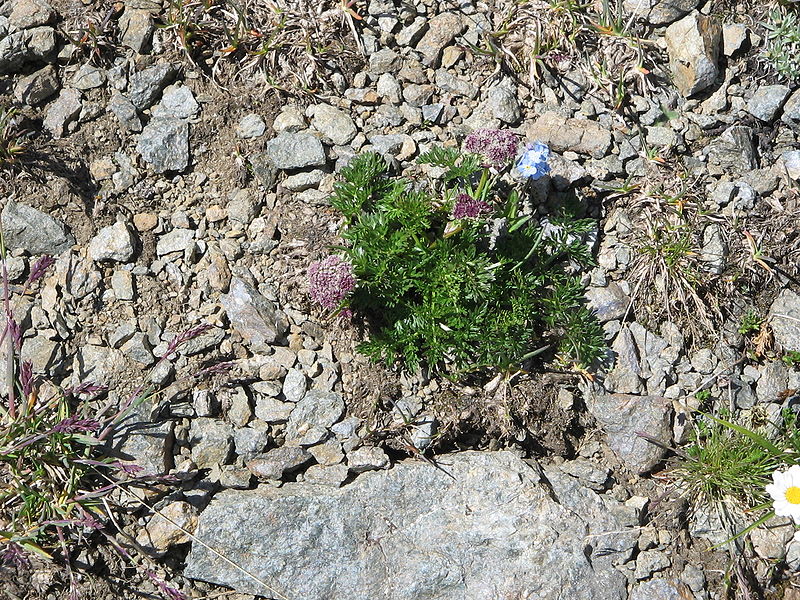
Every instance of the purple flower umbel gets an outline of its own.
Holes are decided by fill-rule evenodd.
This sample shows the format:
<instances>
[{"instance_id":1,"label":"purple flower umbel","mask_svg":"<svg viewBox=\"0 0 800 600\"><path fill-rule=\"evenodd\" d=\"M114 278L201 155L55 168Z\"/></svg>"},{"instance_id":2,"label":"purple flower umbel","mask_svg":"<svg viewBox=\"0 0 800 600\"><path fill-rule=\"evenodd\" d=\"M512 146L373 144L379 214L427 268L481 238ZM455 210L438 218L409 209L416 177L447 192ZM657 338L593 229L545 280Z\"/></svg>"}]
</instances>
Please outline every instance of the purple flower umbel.
<instances>
[{"instance_id":1,"label":"purple flower umbel","mask_svg":"<svg viewBox=\"0 0 800 600\"><path fill-rule=\"evenodd\" d=\"M309 284L309 291L312 299L327 309L336 309L342 301L356 286L356 281L352 264L334 255L328 257L321 261L315 261L308 268Z\"/></svg>"},{"instance_id":2,"label":"purple flower umbel","mask_svg":"<svg viewBox=\"0 0 800 600\"><path fill-rule=\"evenodd\" d=\"M500 167L504 166L516 156L519 142L516 134L509 130L485 129L478 129L467 136L464 143L464 149L469 152L483 155L492 166Z\"/></svg>"},{"instance_id":3,"label":"purple flower umbel","mask_svg":"<svg viewBox=\"0 0 800 600\"><path fill-rule=\"evenodd\" d=\"M491 212L491 206L483 200L473 198L467 194L461 193L456 197L456 201L453 210L453 219L474 218L486 213Z\"/></svg>"}]
</instances>

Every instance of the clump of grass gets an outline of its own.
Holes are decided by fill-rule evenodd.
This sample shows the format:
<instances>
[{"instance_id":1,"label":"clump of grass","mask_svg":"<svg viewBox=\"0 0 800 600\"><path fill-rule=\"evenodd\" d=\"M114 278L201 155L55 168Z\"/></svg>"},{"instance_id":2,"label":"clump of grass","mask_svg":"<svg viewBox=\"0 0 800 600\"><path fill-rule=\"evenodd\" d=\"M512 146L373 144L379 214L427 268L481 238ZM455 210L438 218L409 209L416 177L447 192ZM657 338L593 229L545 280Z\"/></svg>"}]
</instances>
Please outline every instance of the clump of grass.
<instances>
[{"instance_id":1,"label":"clump of grass","mask_svg":"<svg viewBox=\"0 0 800 600\"><path fill-rule=\"evenodd\" d=\"M117 55L118 28L117 21L112 18L116 10L112 7L108 9L102 17L98 15L84 15L79 25L65 34L73 46L90 61L95 64L109 64L113 56Z\"/></svg>"},{"instance_id":2,"label":"clump of grass","mask_svg":"<svg viewBox=\"0 0 800 600\"><path fill-rule=\"evenodd\" d=\"M701 234L703 226L696 212L689 209L689 201L681 194L646 193L644 197L641 226L634 227L629 241L634 251L634 257L630 269L630 278L634 286L634 305L638 313L646 322L657 322L665 316L670 320L687 327L696 342L714 330L721 317L715 298L708 291L713 284L715 276L704 269L701 259Z\"/></svg>"},{"instance_id":3,"label":"clump of grass","mask_svg":"<svg viewBox=\"0 0 800 600\"><path fill-rule=\"evenodd\" d=\"M23 140L23 133L20 129L16 118L17 112L14 108L5 107L0 109L0 169L4 169L12 166L17 163L26 150Z\"/></svg>"},{"instance_id":4,"label":"clump of grass","mask_svg":"<svg viewBox=\"0 0 800 600\"><path fill-rule=\"evenodd\" d=\"M730 415L722 413L720 419L710 418L702 419L697 422L693 440L685 449L679 460L681 465L671 471L673 475L682 481L691 500L696 504L710 504L735 499L743 509L753 508L764 503L766 498L765 486L770 480L771 475L781 464L780 452L776 453L773 447L777 447L758 434L747 435L741 426L731 426Z\"/></svg>"},{"instance_id":5,"label":"clump of grass","mask_svg":"<svg viewBox=\"0 0 800 600\"><path fill-rule=\"evenodd\" d=\"M694 439L685 449L676 451L675 466L670 472L695 507L724 505L736 508L742 521L751 523L730 539L734 539L746 534L775 516L766 486L773 482L772 475L800 464L800 429L798 425L798 414L790 408L783 409L773 421L760 405L748 411L747 419L733 417L723 409L718 416L701 413L696 426Z\"/></svg>"},{"instance_id":6,"label":"clump of grass","mask_svg":"<svg viewBox=\"0 0 800 600\"><path fill-rule=\"evenodd\" d=\"M529 150L514 164L517 142L511 132L490 130L485 140L471 148L469 137L464 150L437 148L420 156L419 162L438 168L443 174L432 180L412 181L390 176L386 162L376 154L363 154L344 169L330 204L344 215L345 225L340 233L345 243L340 249L347 261L331 257L310 268L312 295L325 307L351 310L367 319L371 337L359 350L373 359L414 369L420 363L451 376L487 369L516 370L534 356L556 353L564 364L587 366L601 355L605 346L601 328L585 304L580 280L570 269L571 262L587 266L592 260L582 236L596 224L572 214L551 215L546 223L534 218L525 185L512 189L505 178L511 168L537 179L546 171L544 163L527 160ZM497 157L488 149L499 139Z\"/></svg>"},{"instance_id":7,"label":"clump of grass","mask_svg":"<svg viewBox=\"0 0 800 600\"><path fill-rule=\"evenodd\" d=\"M254 0L170 0L158 24L162 31L170 33L175 44L200 69L220 80L230 77L251 80L256 73L277 90L295 89L310 92L331 87L331 74L349 73L351 66L360 64L360 37L353 21L361 19L349 3L328 1L317 3L306 0L298 2Z\"/></svg>"},{"instance_id":8,"label":"clump of grass","mask_svg":"<svg viewBox=\"0 0 800 600\"><path fill-rule=\"evenodd\" d=\"M155 390L140 385L120 407L98 408L96 403L87 402L85 396L98 397L107 390L88 381L68 389L34 375L32 363L21 359L23 332L13 316L6 267L6 250L0 232L0 263L3 291L0 301L5 323L1 333L0 396L0 565L24 567L30 554L65 565L70 576L70 599L79 597L78 588L71 566L71 557L77 548L88 545L94 531L103 534L126 561L132 563L130 556L113 538L112 491L136 485L152 486L170 481L167 476L140 476L141 468L108 455L106 441L134 406L149 399ZM160 361L169 360L182 344L203 333L208 327L203 325L175 336ZM26 294L55 262L45 255L35 263L21 293ZM179 600L185 597L147 571L146 575L153 579L167 600Z\"/></svg>"}]
</instances>

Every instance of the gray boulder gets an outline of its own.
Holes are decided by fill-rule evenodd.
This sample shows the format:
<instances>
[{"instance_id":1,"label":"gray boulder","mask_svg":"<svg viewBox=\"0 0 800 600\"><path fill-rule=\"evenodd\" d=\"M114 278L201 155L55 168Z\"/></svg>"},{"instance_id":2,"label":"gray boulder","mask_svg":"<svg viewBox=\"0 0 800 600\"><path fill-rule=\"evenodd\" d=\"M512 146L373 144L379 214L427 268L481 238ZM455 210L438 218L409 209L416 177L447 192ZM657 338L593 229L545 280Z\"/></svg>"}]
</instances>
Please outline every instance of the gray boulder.
<instances>
[{"instance_id":1,"label":"gray boulder","mask_svg":"<svg viewBox=\"0 0 800 600\"><path fill-rule=\"evenodd\" d=\"M8 73L17 71L27 62L41 62L50 57L57 48L55 30L47 25L15 32L9 35L0 36L0 73Z\"/></svg>"},{"instance_id":2,"label":"gray boulder","mask_svg":"<svg viewBox=\"0 0 800 600\"><path fill-rule=\"evenodd\" d=\"M8 247L23 249L32 255L50 254L57 255L70 248L75 242L73 236L67 232L66 226L61 222L42 212L29 206L9 201L3 210L2 214L5 242Z\"/></svg>"},{"instance_id":3,"label":"gray boulder","mask_svg":"<svg viewBox=\"0 0 800 600\"><path fill-rule=\"evenodd\" d=\"M176 69L172 64L166 63L161 63L145 69L134 74L130 79L129 86L128 97L137 109L142 110L150 107L155 101L161 92L172 80L176 74Z\"/></svg>"},{"instance_id":4,"label":"gray boulder","mask_svg":"<svg viewBox=\"0 0 800 600\"><path fill-rule=\"evenodd\" d=\"M345 410L345 404L340 394L333 392L326 392L318 390L311 390L297 403L288 420L285 436L287 441L295 442L301 445L312 445L324 440L328 435L328 429L342 418Z\"/></svg>"},{"instance_id":5,"label":"gray boulder","mask_svg":"<svg viewBox=\"0 0 800 600\"><path fill-rule=\"evenodd\" d=\"M319 139L308 133L290 133L284 132L268 142L267 147L267 154L272 164L279 169L297 169L309 167L323 166L326 162L325 152Z\"/></svg>"},{"instance_id":6,"label":"gray boulder","mask_svg":"<svg viewBox=\"0 0 800 600\"><path fill-rule=\"evenodd\" d=\"M630 13L643 18L651 24L656 26L667 25L681 18L693 10L700 4L700 0L623 0L623 8Z\"/></svg>"},{"instance_id":7,"label":"gray boulder","mask_svg":"<svg viewBox=\"0 0 800 600\"><path fill-rule=\"evenodd\" d=\"M10 15L8 16L9 24L18 29L28 29L49 24L55 18L56 14L51 6L43 0L18 0L12 3L12 7Z\"/></svg>"},{"instance_id":8,"label":"gray boulder","mask_svg":"<svg viewBox=\"0 0 800 600\"><path fill-rule=\"evenodd\" d=\"M234 277L231 281L229 294L221 296L220 301L225 310L233 328L239 332L254 352L271 352L271 345L284 336L288 328L288 318L271 302L250 285L241 279Z\"/></svg>"},{"instance_id":9,"label":"gray boulder","mask_svg":"<svg viewBox=\"0 0 800 600\"><path fill-rule=\"evenodd\" d=\"M669 400L656 396L624 394L591 393L587 395L587 408L600 424L606 434L608 445L621 461L631 470L638 473L646 473L654 468L666 453L663 448L638 435L640 432L665 444L671 443L671 415L673 410Z\"/></svg>"},{"instance_id":10,"label":"gray boulder","mask_svg":"<svg viewBox=\"0 0 800 600\"><path fill-rule=\"evenodd\" d=\"M636 510L612 501L611 505L567 475L554 473L545 480L540 471L508 452L467 452L441 458L442 467L453 477L421 461L403 461L390 470L368 472L342 488L304 483L287 483L278 489L266 485L250 491L227 490L217 495L201 515L195 535L204 545L194 543L183 575L235 588L239 592L274 597L349 599L354 600L495 600L499 598L534 597L543 600L561 598L591 598L595 600L621 600L625 598L626 578L612 566L613 559L629 554L638 536ZM206 549L210 546L266 583L259 583Z\"/></svg>"},{"instance_id":11,"label":"gray boulder","mask_svg":"<svg viewBox=\"0 0 800 600\"><path fill-rule=\"evenodd\" d=\"M137 144L137 150L144 160L151 165L158 174L167 171L183 172L187 167L189 162L189 124L181 119L169 118L154 118L143 129Z\"/></svg>"},{"instance_id":12,"label":"gray boulder","mask_svg":"<svg viewBox=\"0 0 800 600\"><path fill-rule=\"evenodd\" d=\"M60 82L55 68L49 65L19 80L14 88L14 92L15 96L19 102L33 106L37 105L48 99L58 91L60 87Z\"/></svg>"},{"instance_id":13,"label":"gray boulder","mask_svg":"<svg viewBox=\"0 0 800 600\"><path fill-rule=\"evenodd\" d=\"M312 107L313 113L312 124L314 128L321 133L335 145L343 145L349 143L355 136L357 132L356 126L351 116L342 110L327 104L319 104Z\"/></svg>"},{"instance_id":14,"label":"gray boulder","mask_svg":"<svg viewBox=\"0 0 800 600\"><path fill-rule=\"evenodd\" d=\"M780 293L771 306L769 313L769 321L776 341L784 351L800 351L800 295L791 290L787 289Z\"/></svg>"},{"instance_id":15,"label":"gray boulder","mask_svg":"<svg viewBox=\"0 0 800 600\"><path fill-rule=\"evenodd\" d=\"M709 87L714 83L719 72L717 63L719 54L721 37L721 27L715 18L696 14L692 14L672 24L666 29L664 37L667 46L674 83L683 97L689 97Z\"/></svg>"},{"instance_id":16,"label":"gray boulder","mask_svg":"<svg viewBox=\"0 0 800 600\"><path fill-rule=\"evenodd\" d=\"M755 92L747 105L748 112L763 122L770 122L775 119L790 94L790 87L783 85L771 85L759 87Z\"/></svg>"},{"instance_id":17,"label":"gray boulder","mask_svg":"<svg viewBox=\"0 0 800 600\"><path fill-rule=\"evenodd\" d=\"M54 137L59 138L64 136L67 131L67 127L78 118L82 107L81 95L79 91L73 88L63 88L56 101L52 103L48 106L46 115L43 124L46 129L51 132Z\"/></svg>"},{"instance_id":18,"label":"gray boulder","mask_svg":"<svg viewBox=\"0 0 800 600\"><path fill-rule=\"evenodd\" d=\"M132 258L135 251L135 240L131 232L125 224L120 221L112 225L102 228L92 239L89 244L88 254L91 259L97 262L105 262L110 261L123 262L127 262Z\"/></svg>"}]
</instances>

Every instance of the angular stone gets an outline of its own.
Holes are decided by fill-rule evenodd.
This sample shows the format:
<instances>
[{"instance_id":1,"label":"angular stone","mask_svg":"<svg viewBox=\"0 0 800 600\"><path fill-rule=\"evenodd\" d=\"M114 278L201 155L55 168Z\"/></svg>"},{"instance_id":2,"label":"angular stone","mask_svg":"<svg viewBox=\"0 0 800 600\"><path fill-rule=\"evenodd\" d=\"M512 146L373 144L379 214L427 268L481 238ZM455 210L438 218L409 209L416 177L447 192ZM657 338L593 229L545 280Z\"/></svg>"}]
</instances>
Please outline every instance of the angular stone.
<instances>
[{"instance_id":1,"label":"angular stone","mask_svg":"<svg viewBox=\"0 0 800 600\"><path fill-rule=\"evenodd\" d=\"M342 418L345 410L345 404L340 394L333 392L324 392L317 390L310 390L305 395L295 406L287 424L285 436L287 441L295 442L301 445L312 445L324 440L328 433L328 429Z\"/></svg>"},{"instance_id":2,"label":"angular stone","mask_svg":"<svg viewBox=\"0 0 800 600\"><path fill-rule=\"evenodd\" d=\"M475 99L478 95L479 89L476 85L468 81L463 80L456 77L448 70L440 68L435 73L435 83L437 87L453 94L464 96L471 99Z\"/></svg>"},{"instance_id":3,"label":"angular stone","mask_svg":"<svg viewBox=\"0 0 800 600\"><path fill-rule=\"evenodd\" d=\"M164 475L173 467L172 448L174 441L173 422L169 420L161 422L153 421L150 414L152 408L146 401L134 406L115 429L110 440L110 444L119 454L122 459L130 462L142 468L141 475Z\"/></svg>"},{"instance_id":4,"label":"angular stone","mask_svg":"<svg viewBox=\"0 0 800 600\"><path fill-rule=\"evenodd\" d=\"M132 104L139 110L143 110L150 107L155 101L164 88L170 83L175 76L176 70L172 64L166 63L161 63L145 69L134 74L130 79L128 93L128 97Z\"/></svg>"},{"instance_id":5,"label":"angular stone","mask_svg":"<svg viewBox=\"0 0 800 600\"><path fill-rule=\"evenodd\" d=\"M299 402L303 397L307 390L307 382L305 374L301 370L292 368L286 374L283 384L282 392L286 400L293 403Z\"/></svg>"},{"instance_id":6,"label":"angular stone","mask_svg":"<svg viewBox=\"0 0 800 600\"><path fill-rule=\"evenodd\" d=\"M340 464L344 459L344 454L341 445L338 441L333 440L325 443L309 447L309 451L312 455L319 465L330 466Z\"/></svg>"},{"instance_id":7,"label":"angular stone","mask_svg":"<svg viewBox=\"0 0 800 600\"><path fill-rule=\"evenodd\" d=\"M612 350L615 356L614 369L606 376L605 385L608 391L630 394L638 394L643 391L642 368L640 361L640 352L637 348L633 335L629 327L623 327L612 344Z\"/></svg>"},{"instance_id":8,"label":"angular stone","mask_svg":"<svg viewBox=\"0 0 800 600\"><path fill-rule=\"evenodd\" d=\"M121 350L124 354L133 360L147 367L153 364L155 361L151 346L145 333L137 332L127 341L122 345Z\"/></svg>"},{"instance_id":9,"label":"angular stone","mask_svg":"<svg viewBox=\"0 0 800 600\"><path fill-rule=\"evenodd\" d=\"M637 580L647 579L655 572L661 571L668 568L671 564L669 557L659 550L645 550L639 554L636 560L636 564L634 576Z\"/></svg>"},{"instance_id":10,"label":"angular stone","mask_svg":"<svg viewBox=\"0 0 800 600\"><path fill-rule=\"evenodd\" d=\"M557 481L556 501L549 486L542 485L540 472L508 452L467 452L445 457L447 474L421 461L403 461L390 470L365 473L344 488L324 487L311 483L287 483L278 489L266 485L250 491L227 491L217 494L201 516L196 534L200 540L270 585L269 590L223 561L199 544L193 544L184 575L235 588L239 592L264 595L359 600L407 600L424 597L433 600L491 600L529 596L533 589L537 598L590 598L594 600L623 600L626 596L626 578L587 540L603 540L597 549L610 547L614 558L619 538L625 547L634 545L638 532L613 533L639 524L622 517L619 504L606 505L595 493L568 482Z\"/></svg>"},{"instance_id":11,"label":"angular stone","mask_svg":"<svg viewBox=\"0 0 800 600\"><path fill-rule=\"evenodd\" d=\"M136 147L137 151L147 163L151 164L156 173L161 173L168 171L182 172L187 168L189 161L189 125L184 120L172 118L154 118L143 129Z\"/></svg>"},{"instance_id":12,"label":"angular stone","mask_svg":"<svg viewBox=\"0 0 800 600\"><path fill-rule=\"evenodd\" d=\"M154 30L154 22L151 10L142 9L138 9L128 6L125 10L119 20L120 36L120 42L140 54L145 54L149 50Z\"/></svg>"},{"instance_id":13,"label":"angular stone","mask_svg":"<svg viewBox=\"0 0 800 600\"><path fill-rule=\"evenodd\" d=\"M402 100L402 89L395 76L389 73L385 73L380 76L376 85L376 90L378 94L386 98L391 103L397 105L401 104Z\"/></svg>"},{"instance_id":14,"label":"angular stone","mask_svg":"<svg viewBox=\"0 0 800 600\"><path fill-rule=\"evenodd\" d=\"M156 255L161 256L175 252L185 252L194 241L196 231L189 229L176 228L169 232L160 236L156 245Z\"/></svg>"},{"instance_id":15,"label":"angular stone","mask_svg":"<svg viewBox=\"0 0 800 600\"><path fill-rule=\"evenodd\" d=\"M255 414L257 418L267 423L283 423L287 421L295 407L294 403L286 402L282 402L274 397L258 395L256 399Z\"/></svg>"},{"instance_id":16,"label":"angular stone","mask_svg":"<svg viewBox=\"0 0 800 600\"><path fill-rule=\"evenodd\" d=\"M630 299L616 282L611 282L605 287L591 287L587 289L585 294L590 308L594 311L600 321L605 322L616 319L622 319L630 304Z\"/></svg>"},{"instance_id":17,"label":"angular stone","mask_svg":"<svg viewBox=\"0 0 800 600\"><path fill-rule=\"evenodd\" d=\"M748 30L745 25L737 23L727 23L722 26L723 50L723 55L730 57L737 53L744 45L748 37Z\"/></svg>"},{"instance_id":18,"label":"angular stone","mask_svg":"<svg viewBox=\"0 0 800 600\"><path fill-rule=\"evenodd\" d=\"M77 118L82 108L81 95L79 91L72 88L64 88L61 91L57 100L48 106L46 115L43 124L46 129L51 132L54 137L58 138L63 137L66 132L67 126Z\"/></svg>"},{"instance_id":19,"label":"angular stone","mask_svg":"<svg viewBox=\"0 0 800 600\"><path fill-rule=\"evenodd\" d=\"M701 2L701 0L623 0L623 7L625 11L640 17L644 19L653 25L660 26L670 24L684 16L696 8Z\"/></svg>"},{"instance_id":20,"label":"angular stone","mask_svg":"<svg viewBox=\"0 0 800 600\"><path fill-rule=\"evenodd\" d=\"M18 29L28 29L49 24L57 16L54 10L45 0L17 0L11 4L12 6L11 12L8 17L8 21L10 25Z\"/></svg>"},{"instance_id":21,"label":"angular stone","mask_svg":"<svg viewBox=\"0 0 800 600\"><path fill-rule=\"evenodd\" d=\"M19 102L32 106L36 106L49 98L59 90L60 86L60 82L56 71L53 66L49 65L29 75L20 79L14 87L14 94Z\"/></svg>"},{"instance_id":22,"label":"angular stone","mask_svg":"<svg viewBox=\"0 0 800 600\"><path fill-rule=\"evenodd\" d=\"M347 466L340 464L325 466L318 464L308 467L304 473L304 481L312 484L336 487L340 487L348 477L349 473Z\"/></svg>"},{"instance_id":23,"label":"angular stone","mask_svg":"<svg viewBox=\"0 0 800 600\"><path fill-rule=\"evenodd\" d=\"M118 92L114 92L109 101L108 108L117 118L126 130L133 132L142 132L142 123L135 106L125 96Z\"/></svg>"},{"instance_id":24,"label":"angular stone","mask_svg":"<svg viewBox=\"0 0 800 600\"><path fill-rule=\"evenodd\" d=\"M800 295L789 289L785 289L778 296L771 305L768 316L775 340L784 352L793 351L800 351Z\"/></svg>"},{"instance_id":25,"label":"angular stone","mask_svg":"<svg viewBox=\"0 0 800 600\"><path fill-rule=\"evenodd\" d=\"M234 277L231 281L230 292L220 297L220 302L225 310L233 328L241 334L245 341L254 352L271 352L273 344L284 336L288 328L288 317L269 300L240 278Z\"/></svg>"},{"instance_id":26,"label":"angular stone","mask_svg":"<svg viewBox=\"0 0 800 600\"><path fill-rule=\"evenodd\" d=\"M755 92L747 105L747 111L758 119L764 122L770 122L774 120L790 93L790 88L785 85L758 86Z\"/></svg>"},{"instance_id":27,"label":"angular stone","mask_svg":"<svg viewBox=\"0 0 800 600\"><path fill-rule=\"evenodd\" d=\"M402 58L395 51L388 48L385 48L371 54L369 58L369 72L373 75L380 75L388 73L396 73L402 66Z\"/></svg>"},{"instance_id":28,"label":"angular stone","mask_svg":"<svg viewBox=\"0 0 800 600\"><path fill-rule=\"evenodd\" d=\"M669 400L656 396L640 396L624 394L591 393L587 395L587 407L606 433L608 445L629 469L637 473L645 473L653 469L664 456L665 450L661 447L636 434L641 432L667 445L671 444L671 418L672 406Z\"/></svg>"},{"instance_id":29,"label":"angular stone","mask_svg":"<svg viewBox=\"0 0 800 600\"><path fill-rule=\"evenodd\" d=\"M744 174L758 167L755 147L753 143L753 132L751 128L746 126L732 126L725 130L721 135L710 142L704 149L710 163L719 167L726 171L730 171L737 174Z\"/></svg>"},{"instance_id":30,"label":"angular stone","mask_svg":"<svg viewBox=\"0 0 800 600\"><path fill-rule=\"evenodd\" d=\"M786 102L783 108L783 114L781 118L783 121L796 126L800 123L800 89L793 92Z\"/></svg>"},{"instance_id":31,"label":"angular stone","mask_svg":"<svg viewBox=\"0 0 800 600\"><path fill-rule=\"evenodd\" d=\"M74 75L71 82L71 86L81 91L101 87L106 81L106 77L104 71L90 64L83 64Z\"/></svg>"},{"instance_id":32,"label":"angular stone","mask_svg":"<svg viewBox=\"0 0 800 600\"><path fill-rule=\"evenodd\" d=\"M509 89L509 87L501 85L492 88L488 91L485 107L490 111L493 117L509 125L515 125L521 118L522 114L515 90Z\"/></svg>"},{"instance_id":33,"label":"angular stone","mask_svg":"<svg viewBox=\"0 0 800 600\"><path fill-rule=\"evenodd\" d=\"M785 152L781 155L787 175L793 180L800 180L800 151L794 150Z\"/></svg>"},{"instance_id":34,"label":"angular stone","mask_svg":"<svg viewBox=\"0 0 800 600\"><path fill-rule=\"evenodd\" d=\"M133 274L129 271L121 269L116 269L112 275L111 282L112 289L117 300L124 301L130 301L134 299L135 290Z\"/></svg>"},{"instance_id":35,"label":"angular stone","mask_svg":"<svg viewBox=\"0 0 800 600\"><path fill-rule=\"evenodd\" d=\"M360 473L372 470L389 469L389 459L385 452L380 448L373 446L364 446L347 453L347 463L349 470L356 473Z\"/></svg>"},{"instance_id":36,"label":"angular stone","mask_svg":"<svg viewBox=\"0 0 800 600\"><path fill-rule=\"evenodd\" d=\"M715 18L696 14L692 14L669 26L664 34L674 83L683 97L689 97L709 87L714 83L719 72L717 64L720 46L721 32L720 24Z\"/></svg>"},{"instance_id":37,"label":"angular stone","mask_svg":"<svg viewBox=\"0 0 800 600\"><path fill-rule=\"evenodd\" d=\"M34 373L41 374L48 374L52 375L62 372L64 365L64 354L63 345L55 341L49 339L42 335L37 335L34 337L24 339L21 355L22 361L30 361Z\"/></svg>"},{"instance_id":38,"label":"angular stone","mask_svg":"<svg viewBox=\"0 0 800 600\"><path fill-rule=\"evenodd\" d=\"M327 104L318 104L311 107L313 113L312 122L312 126L326 137L333 144L339 146L347 144L356 136L357 130L356 126L351 116L342 110Z\"/></svg>"},{"instance_id":39,"label":"angular stone","mask_svg":"<svg viewBox=\"0 0 800 600\"><path fill-rule=\"evenodd\" d=\"M419 108L427 104L433 95L435 90L434 86L427 84L409 84L403 87L403 98L410 106Z\"/></svg>"},{"instance_id":40,"label":"angular stone","mask_svg":"<svg viewBox=\"0 0 800 600\"><path fill-rule=\"evenodd\" d=\"M427 31L416 45L416 49L423 55L423 63L430 67L437 67L441 57L442 50L454 40L464 29L465 25L460 16L450 12L442 12L429 20Z\"/></svg>"},{"instance_id":41,"label":"angular stone","mask_svg":"<svg viewBox=\"0 0 800 600\"><path fill-rule=\"evenodd\" d=\"M105 262L110 261L123 262L127 262L132 258L135 251L135 239L132 233L124 223L117 222L113 225L105 227L98 232L92 239L89 244L88 253L89 258L97 262Z\"/></svg>"},{"instance_id":42,"label":"angular stone","mask_svg":"<svg viewBox=\"0 0 800 600\"><path fill-rule=\"evenodd\" d=\"M321 166L325 165L326 161L325 153L321 141L309 133L281 133L275 138L269 141L267 145L267 153L272 164L279 169L296 169Z\"/></svg>"},{"instance_id":43,"label":"angular stone","mask_svg":"<svg viewBox=\"0 0 800 600\"><path fill-rule=\"evenodd\" d=\"M190 119L195 117L199 111L200 107L194 96L192 90L187 86L177 83L165 87L160 101L152 110L152 116L157 117L184 119Z\"/></svg>"},{"instance_id":44,"label":"angular stone","mask_svg":"<svg viewBox=\"0 0 800 600\"><path fill-rule=\"evenodd\" d=\"M31 62L40 62L50 58L56 48L56 38L54 28L46 26L42 26L15 32L7 36L0 30L0 73L8 73L17 71L25 64Z\"/></svg>"},{"instance_id":45,"label":"angular stone","mask_svg":"<svg viewBox=\"0 0 800 600\"><path fill-rule=\"evenodd\" d=\"M263 452L269 441L269 435L267 431L263 429L257 429L250 427L242 427L234 431L234 441L236 454L248 460Z\"/></svg>"},{"instance_id":46,"label":"angular stone","mask_svg":"<svg viewBox=\"0 0 800 600\"><path fill-rule=\"evenodd\" d=\"M275 118L272 127L276 133L295 133L306 128L306 123L302 113L294 106L285 106Z\"/></svg>"},{"instance_id":47,"label":"angular stone","mask_svg":"<svg viewBox=\"0 0 800 600\"><path fill-rule=\"evenodd\" d=\"M8 248L25 250L30 254L35 256L45 254L58 255L68 249L75 243L75 239L67 230L65 224L32 207L12 201L8 201L2 213L5 242Z\"/></svg>"},{"instance_id":48,"label":"angular stone","mask_svg":"<svg viewBox=\"0 0 800 600\"><path fill-rule=\"evenodd\" d=\"M189 435L189 443L192 459L199 469L210 468L216 465L228 464L233 454L233 428L228 424L213 418L197 418L192 420Z\"/></svg>"},{"instance_id":49,"label":"angular stone","mask_svg":"<svg viewBox=\"0 0 800 600\"><path fill-rule=\"evenodd\" d=\"M598 159L603 158L611 145L611 132L591 121L575 119L568 119L555 112L547 112L542 115L527 128L527 138L533 141L538 141L548 144L553 151L560 152L571 151L592 156Z\"/></svg>"},{"instance_id":50,"label":"angular stone","mask_svg":"<svg viewBox=\"0 0 800 600\"><path fill-rule=\"evenodd\" d=\"M183 501L171 502L171 503L157 511L139 533L136 538L137 543L143 547L145 551L156 556L163 556L172 546L188 542L197 525L198 519L198 511L190 503Z\"/></svg>"},{"instance_id":51,"label":"angular stone","mask_svg":"<svg viewBox=\"0 0 800 600\"><path fill-rule=\"evenodd\" d=\"M255 113L251 113L244 116L239 122L236 127L237 136L243 139L250 139L262 136L266 130L266 124L261 116Z\"/></svg>"},{"instance_id":52,"label":"angular stone","mask_svg":"<svg viewBox=\"0 0 800 600\"><path fill-rule=\"evenodd\" d=\"M262 479L273 480L280 480L285 473L291 472L299 468L313 459L312 455L305 449L295 446L281 446L248 461L246 466L253 475Z\"/></svg>"}]
</instances>

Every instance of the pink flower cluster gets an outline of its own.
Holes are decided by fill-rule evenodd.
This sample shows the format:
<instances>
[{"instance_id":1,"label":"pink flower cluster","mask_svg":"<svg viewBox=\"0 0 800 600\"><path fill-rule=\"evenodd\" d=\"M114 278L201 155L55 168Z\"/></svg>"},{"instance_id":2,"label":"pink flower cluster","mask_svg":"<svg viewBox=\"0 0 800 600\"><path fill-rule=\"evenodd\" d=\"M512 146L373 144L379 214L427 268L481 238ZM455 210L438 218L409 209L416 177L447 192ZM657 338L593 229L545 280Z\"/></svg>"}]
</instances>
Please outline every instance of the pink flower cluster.
<instances>
[{"instance_id":1,"label":"pink flower cluster","mask_svg":"<svg viewBox=\"0 0 800 600\"><path fill-rule=\"evenodd\" d=\"M457 196L453 211L453 219L474 218L486 213L491 212L491 206L483 200L476 199L466 194L462 193Z\"/></svg>"},{"instance_id":2,"label":"pink flower cluster","mask_svg":"<svg viewBox=\"0 0 800 600\"><path fill-rule=\"evenodd\" d=\"M312 299L327 309L336 309L342 301L356 286L356 280L351 263L333 255L322 260L313 262L308 268L309 284L309 292Z\"/></svg>"},{"instance_id":3,"label":"pink flower cluster","mask_svg":"<svg viewBox=\"0 0 800 600\"><path fill-rule=\"evenodd\" d=\"M478 129L467 136L464 143L464 149L469 152L483 155L490 164L497 167L505 166L510 161L516 157L519 141L516 134L509 130L487 129Z\"/></svg>"}]
</instances>

